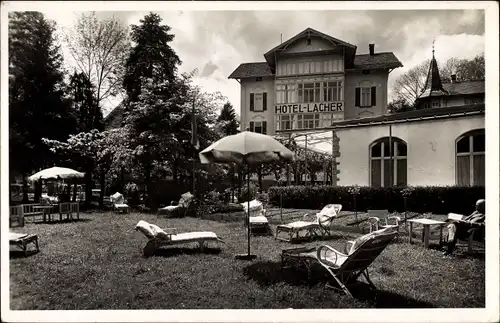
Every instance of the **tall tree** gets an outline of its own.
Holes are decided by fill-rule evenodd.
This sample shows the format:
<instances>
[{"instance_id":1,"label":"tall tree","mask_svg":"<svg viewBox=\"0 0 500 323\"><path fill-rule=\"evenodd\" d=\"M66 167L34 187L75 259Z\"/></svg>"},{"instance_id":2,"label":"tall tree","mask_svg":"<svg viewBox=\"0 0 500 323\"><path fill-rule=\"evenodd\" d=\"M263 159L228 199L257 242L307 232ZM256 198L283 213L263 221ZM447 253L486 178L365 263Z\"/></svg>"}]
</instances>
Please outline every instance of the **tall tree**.
<instances>
[{"instance_id":1,"label":"tall tree","mask_svg":"<svg viewBox=\"0 0 500 323\"><path fill-rule=\"evenodd\" d=\"M122 24L120 20L114 17L103 19L98 19L95 12L88 12L80 15L74 27L66 31L64 37L65 42L71 54L77 68L86 78L92 85L95 101L98 106L106 99L114 96L121 92L124 72L124 66L130 47L127 28Z\"/></svg>"},{"instance_id":2,"label":"tall tree","mask_svg":"<svg viewBox=\"0 0 500 323\"><path fill-rule=\"evenodd\" d=\"M172 27L165 25L161 25L162 18L157 13L150 13L140 20L141 25L132 25L131 38L134 44L126 63L126 73L123 81L123 85L130 101L134 101L138 98L141 88L141 78L152 79L154 82L161 83L165 81L174 81L176 76L177 68L182 62L169 44L174 39L174 35L169 33Z\"/></svg>"},{"instance_id":3,"label":"tall tree","mask_svg":"<svg viewBox=\"0 0 500 323\"><path fill-rule=\"evenodd\" d=\"M217 119L217 122L221 132L225 135L230 135L238 133L238 129L239 123L236 118L236 114L234 109L230 102L226 102L223 107Z\"/></svg>"},{"instance_id":4,"label":"tall tree","mask_svg":"<svg viewBox=\"0 0 500 323\"><path fill-rule=\"evenodd\" d=\"M74 125L68 111L68 105L64 98L64 88L62 66L63 60L54 38L55 23L46 19L41 12L14 12L9 14L9 87L10 131L10 164L12 169L20 173L25 178L31 171L51 165L58 160L40 140L44 137L59 139L64 139L72 132ZM24 200L27 201L26 182Z\"/></svg>"},{"instance_id":5,"label":"tall tree","mask_svg":"<svg viewBox=\"0 0 500 323\"><path fill-rule=\"evenodd\" d=\"M396 80L394 84L393 91L394 96L398 99L403 99L407 102L411 102L412 106L416 99L418 99L422 94L425 84L429 68L430 60L427 60L409 69L406 73L405 73L400 76Z\"/></svg>"},{"instance_id":6,"label":"tall tree","mask_svg":"<svg viewBox=\"0 0 500 323\"><path fill-rule=\"evenodd\" d=\"M440 74L443 81L450 82L451 80L451 75L455 74L457 82L465 81L478 80L485 80L485 66L484 53L481 54L476 56L472 60L465 59L449 58L440 68Z\"/></svg>"},{"instance_id":7,"label":"tall tree","mask_svg":"<svg viewBox=\"0 0 500 323\"><path fill-rule=\"evenodd\" d=\"M77 129L81 132L87 132L93 129L102 130L103 126L103 117L102 112L97 104L97 101L94 95L94 88L92 84L85 74L75 72L70 78L68 89L73 104L72 111L77 120Z\"/></svg>"}]
</instances>

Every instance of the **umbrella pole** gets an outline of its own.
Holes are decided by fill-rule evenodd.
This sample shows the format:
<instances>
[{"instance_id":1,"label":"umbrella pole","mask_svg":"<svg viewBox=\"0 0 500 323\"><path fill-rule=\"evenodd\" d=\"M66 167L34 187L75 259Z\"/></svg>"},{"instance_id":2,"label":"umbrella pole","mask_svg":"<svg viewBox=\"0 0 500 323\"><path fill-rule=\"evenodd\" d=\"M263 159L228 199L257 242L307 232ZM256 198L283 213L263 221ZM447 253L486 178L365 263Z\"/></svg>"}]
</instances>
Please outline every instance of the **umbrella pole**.
<instances>
[{"instance_id":1,"label":"umbrella pole","mask_svg":"<svg viewBox=\"0 0 500 323\"><path fill-rule=\"evenodd\" d=\"M247 180L247 190L248 194L247 209L247 216L246 220L247 224L247 254L240 255L236 255L235 259L246 260L252 260L256 258L256 255L251 255L250 250L250 171L248 163L247 166L248 171Z\"/></svg>"}]
</instances>

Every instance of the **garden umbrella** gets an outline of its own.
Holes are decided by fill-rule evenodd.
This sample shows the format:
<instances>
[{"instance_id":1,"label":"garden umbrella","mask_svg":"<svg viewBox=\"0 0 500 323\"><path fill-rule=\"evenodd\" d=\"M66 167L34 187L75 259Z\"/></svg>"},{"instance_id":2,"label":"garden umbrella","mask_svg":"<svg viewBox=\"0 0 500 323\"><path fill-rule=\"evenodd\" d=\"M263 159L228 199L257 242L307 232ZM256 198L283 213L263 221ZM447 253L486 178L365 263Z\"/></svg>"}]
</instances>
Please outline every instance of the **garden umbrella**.
<instances>
[{"instance_id":1,"label":"garden umbrella","mask_svg":"<svg viewBox=\"0 0 500 323\"><path fill-rule=\"evenodd\" d=\"M199 157L202 163L234 163L250 165L263 164L269 164L281 161L290 162L295 158L293 152L288 149L272 137L267 135L246 131L235 135L231 135L223 138L214 143L199 153ZM238 255L238 259L252 259L256 256L250 254L250 225L249 221L250 209L250 201L248 201L247 216L247 228L248 250L247 255ZM250 184L250 174L248 174L247 183L248 191Z\"/></svg>"},{"instance_id":2,"label":"garden umbrella","mask_svg":"<svg viewBox=\"0 0 500 323\"><path fill-rule=\"evenodd\" d=\"M83 178L85 174L69 168L59 167L53 167L51 168L45 169L36 173L29 177L29 181L35 181L43 179L68 179Z\"/></svg>"}]
</instances>

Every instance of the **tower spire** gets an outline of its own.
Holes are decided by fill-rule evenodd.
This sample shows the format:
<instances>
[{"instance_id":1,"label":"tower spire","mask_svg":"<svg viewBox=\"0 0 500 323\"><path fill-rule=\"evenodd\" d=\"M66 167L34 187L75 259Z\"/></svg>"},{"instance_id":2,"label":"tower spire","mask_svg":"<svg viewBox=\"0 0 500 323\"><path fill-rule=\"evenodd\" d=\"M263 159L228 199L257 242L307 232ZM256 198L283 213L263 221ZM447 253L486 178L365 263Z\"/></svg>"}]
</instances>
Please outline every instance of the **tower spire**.
<instances>
[{"instance_id":1,"label":"tower spire","mask_svg":"<svg viewBox=\"0 0 500 323\"><path fill-rule=\"evenodd\" d=\"M449 93L444 90L442 84L440 76L437 62L435 58L435 38L432 44L432 56L426 81L422 96L442 95L446 95Z\"/></svg>"}]
</instances>

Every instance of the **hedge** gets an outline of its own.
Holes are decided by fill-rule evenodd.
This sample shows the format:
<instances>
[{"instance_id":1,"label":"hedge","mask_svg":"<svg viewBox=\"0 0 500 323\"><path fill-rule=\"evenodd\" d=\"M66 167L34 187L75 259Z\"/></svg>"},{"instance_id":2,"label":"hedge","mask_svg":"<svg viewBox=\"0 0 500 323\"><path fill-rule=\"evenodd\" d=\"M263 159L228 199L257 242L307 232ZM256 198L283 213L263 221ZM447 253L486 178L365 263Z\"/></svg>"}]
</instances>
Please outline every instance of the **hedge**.
<instances>
[{"instance_id":1,"label":"hedge","mask_svg":"<svg viewBox=\"0 0 500 323\"><path fill-rule=\"evenodd\" d=\"M404 187L357 187L359 191L354 202L353 194L349 192L355 187L349 186L301 186L271 187L268 191L270 202L276 206L280 206L280 198L282 194L282 204L284 208L307 209L322 209L325 205L334 203L343 204L343 210L350 210L365 211L369 209L387 209L391 212L400 212L405 211L403 192ZM450 212L464 214L469 214L474 210L475 202L479 199L485 198L485 187L481 186L464 187L452 186L429 186L425 187L408 187L412 191L407 198L407 211L422 213L429 212L440 214L446 214Z\"/></svg>"}]
</instances>

